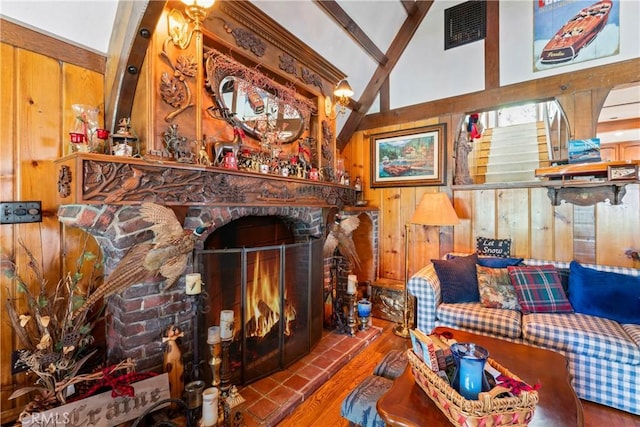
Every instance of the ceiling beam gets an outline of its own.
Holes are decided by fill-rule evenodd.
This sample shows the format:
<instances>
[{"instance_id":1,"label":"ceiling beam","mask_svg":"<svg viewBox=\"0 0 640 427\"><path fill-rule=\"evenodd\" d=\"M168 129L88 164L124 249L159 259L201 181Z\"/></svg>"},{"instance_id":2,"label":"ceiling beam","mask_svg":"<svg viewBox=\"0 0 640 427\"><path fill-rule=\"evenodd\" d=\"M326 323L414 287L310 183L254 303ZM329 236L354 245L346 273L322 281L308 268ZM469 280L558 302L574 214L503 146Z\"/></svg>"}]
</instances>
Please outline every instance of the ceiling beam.
<instances>
[{"instance_id":1,"label":"ceiling beam","mask_svg":"<svg viewBox=\"0 0 640 427\"><path fill-rule=\"evenodd\" d=\"M500 9L498 1L488 1L486 4L486 35L484 44L485 72L485 88L488 89L499 87L500 83L500 61L499 28L499 11Z\"/></svg>"},{"instance_id":2,"label":"ceiling beam","mask_svg":"<svg viewBox=\"0 0 640 427\"><path fill-rule=\"evenodd\" d=\"M345 11L335 0L315 0L313 1L334 19L338 24L344 28L351 38L355 41L379 64L384 64L389 60L380 49L376 45Z\"/></svg>"},{"instance_id":3,"label":"ceiling beam","mask_svg":"<svg viewBox=\"0 0 640 427\"><path fill-rule=\"evenodd\" d=\"M488 111L529 102L538 102L553 99L567 93L575 93L592 90L597 87L606 88L612 88L618 85L640 81L640 75L636 72L640 66L640 59L635 58L624 61L523 82L517 83L476 92L417 104L368 115L361 120L357 130L361 131L416 121L450 114Z\"/></svg>"},{"instance_id":4,"label":"ceiling beam","mask_svg":"<svg viewBox=\"0 0 640 427\"><path fill-rule=\"evenodd\" d=\"M414 10L414 14L408 16L392 42L386 54L388 61L386 64L378 66L371 79L364 90L359 100L360 108L352 111L337 138L336 145L337 149L341 151L350 139L374 101L380 89L388 77L404 51L432 5L433 1L420 1L416 2L417 6Z\"/></svg>"},{"instance_id":5,"label":"ceiling beam","mask_svg":"<svg viewBox=\"0 0 640 427\"><path fill-rule=\"evenodd\" d=\"M407 15L411 15L415 12L416 4L415 0L401 0L401 2L406 11Z\"/></svg>"}]
</instances>

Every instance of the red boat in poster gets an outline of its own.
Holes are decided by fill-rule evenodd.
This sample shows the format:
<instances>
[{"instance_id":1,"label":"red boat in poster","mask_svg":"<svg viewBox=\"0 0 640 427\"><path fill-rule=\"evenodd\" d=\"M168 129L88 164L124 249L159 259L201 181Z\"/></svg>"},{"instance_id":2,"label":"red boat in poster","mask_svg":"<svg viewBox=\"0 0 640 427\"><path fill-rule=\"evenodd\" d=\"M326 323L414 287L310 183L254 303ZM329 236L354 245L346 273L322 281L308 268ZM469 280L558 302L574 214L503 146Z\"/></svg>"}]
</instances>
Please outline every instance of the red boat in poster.
<instances>
[{"instance_id":1,"label":"red boat in poster","mask_svg":"<svg viewBox=\"0 0 640 427\"><path fill-rule=\"evenodd\" d=\"M555 64L569 61L575 58L581 49L588 45L599 33L606 25L612 5L611 0L603 0L581 10L565 24L564 24L546 45L542 51L540 58L541 63L546 64Z\"/></svg>"}]
</instances>

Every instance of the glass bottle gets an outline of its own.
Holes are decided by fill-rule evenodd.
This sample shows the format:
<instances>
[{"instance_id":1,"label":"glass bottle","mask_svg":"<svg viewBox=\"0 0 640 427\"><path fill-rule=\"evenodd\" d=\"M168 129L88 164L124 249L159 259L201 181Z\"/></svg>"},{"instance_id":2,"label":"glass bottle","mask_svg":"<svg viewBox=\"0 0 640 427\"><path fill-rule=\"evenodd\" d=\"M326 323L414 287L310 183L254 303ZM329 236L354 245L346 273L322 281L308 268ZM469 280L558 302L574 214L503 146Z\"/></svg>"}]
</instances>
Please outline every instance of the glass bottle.
<instances>
[{"instance_id":1,"label":"glass bottle","mask_svg":"<svg viewBox=\"0 0 640 427\"><path fill-rule=\"evenodd\" d=\"M471 400L477 400L479 392L488 390L488 385L484 375L484 366L489 354L488 350L473 343L455 343L451 345L451 351L454 357L456 367L456 371L453 376L452 385L464 398Z\"/></svg>"}]
</instances>

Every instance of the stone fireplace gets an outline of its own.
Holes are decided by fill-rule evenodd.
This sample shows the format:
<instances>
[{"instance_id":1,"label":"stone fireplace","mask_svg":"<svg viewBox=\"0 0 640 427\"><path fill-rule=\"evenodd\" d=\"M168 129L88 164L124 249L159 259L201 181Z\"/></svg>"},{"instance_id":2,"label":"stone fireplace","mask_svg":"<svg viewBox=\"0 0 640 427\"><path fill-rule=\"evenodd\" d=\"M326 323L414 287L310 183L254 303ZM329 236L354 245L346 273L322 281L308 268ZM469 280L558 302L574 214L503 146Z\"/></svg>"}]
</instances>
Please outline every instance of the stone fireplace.
<instances>
[{"instance_id":1,"label":"stone fireplace","mask_svg":"<svg viewBox=\"0 0 640 427\"><path fill-rule=\"evenodd\" d=\"M58 216L61 223L82 229L94 236L101 248L105 264L105 274L109 274L131 246L153 240L154 234L139 213L139 204L146 201L171 206L186 230L211 223L185 272L202 272L209 299L205 304L211 313L208 317L196 312L195 298L185 294L184 276L170 289L164 291L162 279L154 278L109 297L105 305L107 350L109 362L133 357L139 370L161 370L163 355L162 334L169 325L177 325L185 334L181 344L186 364L193 359L194 350L200 361L210 356L203 346L196 348L192 338L198 318L198 335L203 337L221 309L233 309L242 322L235 340L244 351L236 353L237 360L244 368L235 370L233 383L245 383L285 367L308 352L322 335L323 309L323 292L331 279L327 273L327 261L321 257L326 218L355 202L355 192L349 187L328 183L278 177L180 164L152 164L144 160L82 153L77 153L58 161L60 204ZM277 217L293 232L293 242L288 245L275 245L262 248L209 248L204 245L211 234L228 224L245 217ZM279 333L258 339L249 329L255 323L247 296L256 293L256 288L267 274L260 272L259 265L267 262L282 267L275 280L277 298L285 310L276 315L281 319L293 316L286 310L296 293L295 323L276 322ZM366 219L363 229L372 243L377 232L377 212ZM220 276L220 265L237 265L236 276ZM304 332L305 338L293 340L286 335L286 328L294 328L296 338ZM377 248L368 246L365 258L377 259ZM275 316L273 307L268 309L258 301L263 313ZM306 282L302 288L287 288L294 282ZM232 281L235 289L224 296L220 289L228 289ZM264 347L266 342L278 341L276 348ZM310 269L301 272L295 265L306 264ZM127 189L130 181L137 180L137 187ZM360 215L361 211L348 210L347 215ZM210 370L204 365L200 370L206 373ZM227 256L235 257L233 262L228 261Z\"/></svg>"}]
</instances>

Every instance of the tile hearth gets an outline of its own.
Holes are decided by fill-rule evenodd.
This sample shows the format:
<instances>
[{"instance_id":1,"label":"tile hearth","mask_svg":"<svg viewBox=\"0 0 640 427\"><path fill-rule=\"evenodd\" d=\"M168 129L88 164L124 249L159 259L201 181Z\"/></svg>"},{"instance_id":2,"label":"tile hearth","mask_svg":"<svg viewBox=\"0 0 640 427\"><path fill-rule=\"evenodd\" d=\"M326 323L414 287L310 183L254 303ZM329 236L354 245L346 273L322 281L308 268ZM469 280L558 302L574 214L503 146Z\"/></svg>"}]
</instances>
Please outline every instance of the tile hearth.
<instances>
[{"instance_id":1,"label":"tile hearth","mask_svg":"<svg viewBox=\"0 0 640 427\"><path fill-rule=\"evenodd\" d=\"M265 426L274 426L295 410L298 405L308 398L321 386L368 345L381 334L382 328L373 326L366 331L359 331L353 337L333 331L324 331L322 338L310 354L305 356L285 370L278 372L240 389L240 394L247 400L244 404L244 423L246 427Z\"/></svg>"}]
</instances>

